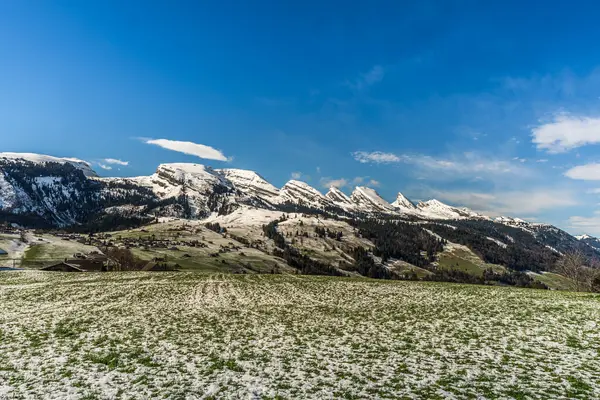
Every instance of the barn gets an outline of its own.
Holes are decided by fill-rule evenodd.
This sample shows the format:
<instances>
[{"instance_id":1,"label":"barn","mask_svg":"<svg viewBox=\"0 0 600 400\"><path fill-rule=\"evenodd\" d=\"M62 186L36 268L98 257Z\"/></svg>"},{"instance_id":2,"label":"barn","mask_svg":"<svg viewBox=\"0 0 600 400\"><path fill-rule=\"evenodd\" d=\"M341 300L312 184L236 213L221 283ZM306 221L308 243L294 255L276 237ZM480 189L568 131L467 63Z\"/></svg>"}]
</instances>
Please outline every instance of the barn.
<instances>
[{"instance_id":1,"label":"barn","mask_svg":"<svg viewBox=\"0 0 600 400\"><path fill-rule=\"evenodd\" d=\"M85 271L78 266L79 265L72 264L65 262L58 262L60 263L53 264L42 268L41 270L44 271L48 271L69 272L83 272Z\"/></svg>"}]
</instances>

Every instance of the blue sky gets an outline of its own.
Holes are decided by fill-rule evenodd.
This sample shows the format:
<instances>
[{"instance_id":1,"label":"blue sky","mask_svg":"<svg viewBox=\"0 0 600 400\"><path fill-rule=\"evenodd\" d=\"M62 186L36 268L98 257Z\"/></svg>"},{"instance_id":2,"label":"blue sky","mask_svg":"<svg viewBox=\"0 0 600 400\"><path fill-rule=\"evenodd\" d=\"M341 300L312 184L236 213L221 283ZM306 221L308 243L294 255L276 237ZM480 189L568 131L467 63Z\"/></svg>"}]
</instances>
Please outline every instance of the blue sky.
<instances>
[{"instance_id":1,"label":"blue sky","mask_svg":"<svg viewBox=\"0 0 600 400\"><path fill-rule=\"evenodd\" d=\"M600 96L600 27L596 20L600 7L592 2L489 2L469 1L361 2L190 2L129 1L125 2L17 1L0 3L0 135L2 151L29 152L75 157L90 161L101 175L133 176L152 173L160 162L198 162L213 166L253 169L279 187L294 176L324 190L333 183L349 193L355 184L373 185L390 202L399 190L413 200L434 198L494 215L505 214L555 224L573 233L600 234Z\"/></svg>"}]
</instances>

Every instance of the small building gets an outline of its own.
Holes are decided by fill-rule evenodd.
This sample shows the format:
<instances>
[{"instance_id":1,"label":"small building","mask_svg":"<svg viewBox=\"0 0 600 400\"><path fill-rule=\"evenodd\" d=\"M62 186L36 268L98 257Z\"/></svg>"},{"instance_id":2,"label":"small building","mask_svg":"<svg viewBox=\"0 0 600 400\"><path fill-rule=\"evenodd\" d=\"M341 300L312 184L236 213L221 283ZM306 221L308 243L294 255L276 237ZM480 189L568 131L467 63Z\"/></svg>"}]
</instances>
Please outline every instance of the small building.
<instances>
[{"instance_id":1,"label":"small building","mask_svg":"<svg viewBox=\"0 0 600 400\"><path fill-rule=\"evenodd\" d=\"M60 263L53 264L42 268L41 270L44 271L71 272L84 272L79 266L72 264L64 262L58 262Z\"/></svg>"},{"instance_id":2,"label":"small building","mask_svg":"<svg viewBox=\"0 0 600 400\"><path fill-rule=\"evenodd\" d=\"M88 259L81 259L76 258L72 259L65 260L65 263L76 266L83 271L88 272L103 272L108 270L104 262L100 260Z\"/></svg>"},{"instance_id":3,"label":"small building","mask_svg":"<svg viewBox=\"0 0 600 400\"><path fill-rule=\"evenodd\" d=\"M0 255L8 255L8 252L0 248Z\"/></svg>"}]
</instances>

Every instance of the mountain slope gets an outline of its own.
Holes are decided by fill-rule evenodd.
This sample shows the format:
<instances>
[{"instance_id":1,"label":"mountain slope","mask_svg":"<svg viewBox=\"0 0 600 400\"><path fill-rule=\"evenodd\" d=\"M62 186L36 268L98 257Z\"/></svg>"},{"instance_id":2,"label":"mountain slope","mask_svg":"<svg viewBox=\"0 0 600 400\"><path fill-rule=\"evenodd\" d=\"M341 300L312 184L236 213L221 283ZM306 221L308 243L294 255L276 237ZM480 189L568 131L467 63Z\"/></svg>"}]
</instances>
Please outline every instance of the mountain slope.
<instances>
[{"instance_id":1,"label":"mountain slope","mask_svg":"<svg viewBox=\"0 0 600 400\"><path fill-rule=\"evenodd\" d=\"M289 203L290 204L296 204L311 208L320 209L324 209L335 206L332 200L326 197L320 192L304 182L296 180L289 180L282 188L279 193L279 197L274 201L279 204Z\"/></svg>"},{"instance_id":2,"label":"mountain slope","mask_svg":"<svg viewBox=\"0 0 600 400\"><path fill-rule=\"evenodd\" d=\"M391 205L395 208L402 210L416 210L416 206L407 198L400 192L399 192L396 199Z\"/></svg>"},{"instance_id":3,"label":"mountain slope","mask_svg":"<svg viewBox=\"0 0 600 400\"><path fill-rule=\"evenodd\" d=\"M597 238L586 234L578 236L575 236L576 239L583 243L584 243L598 251L600 251L600 239Z\"/></svg>"},{"instance_id":4,"label":"mountain slope","mask_svg":"<svg viewBox=\"0 0 600 400\"><path fill-rule=\"evenodd\" d=\"M90 163L76 158L63 158L51 156L32 153L22 153L0 152L0 163L5 162L16 162L16 163L24 161L43 166L50 163L64 164L68 163L77 169L82 171L86 177L96 177L97 175L95 171L91 167Z\"/></svg>"},{"instance_id":5,"label":"mountain slope","mask_svg":"<svg viewBox=\"0 0 600 400\"><path fill-rule=\"evenodd\" d=\"M498 217L493 224L490 219L465 208L453 207L436 200L421 202L416 206L400 193L391 205L372 188L357 186L349 197L337 188L331 188L326 195L304 182L291 180L279 190L255 172L237 169L214 169L200 164L176 163L159 165L155 173L149 176L126 178L99 178L85 161L32 154L0 153L0 219L29 226L62 227L81 225L102 229L119 227L123 229L163 216L193 219L203 219L220 215L230 215L238 209L240 214L257 208L273 212L327 213L335 219L365 219L366 214L378 218L397 220L407 219L422 225L432 221L455 230L461 220L472 223L463 227L465 237L477 237L476 243L484 248L492 243L499 247L508 246L517 241L526 242L529 247L541 246L557 255L581 248L590 258L600 253L600 240L586 236L577 239L552 225L531 223L516 218Z\"/></svg>"},{"instance_id":6,"label":"mountain slope","mask_svg":"<svg viewBox=\"0 0 600 400\"><path fill-rule=\"evenodd\" d=\"M467 208L458 208L447 205L435 199L417 203L417 208L421 217L428 219L463 219L474 218L479 219L483 218L488 218Z\"/></svg>"},{"instance_id":7,"label":"mountain slope","mask_svg":"<svg viewBox=\"0 0 600 400\"><path fill-rule=\"evenodd\" d=\"M339 189L335 187L331 187L325 196L329 199L339 207L348 212L356 211L357 207L350 197L348 196Z\"/></svg>"},{"instance_id":8,"label":"mountain slope","mask_svg":"<svg viewBox=\"0 0 600 400\"><path fill-rule=\"evenodd\" d=\"M371 213L395 213L394 207L382 198L374 189L364 186L360 186L355 188L350 197L352 200L360 210Z\"/></svg>"}]
</instances>

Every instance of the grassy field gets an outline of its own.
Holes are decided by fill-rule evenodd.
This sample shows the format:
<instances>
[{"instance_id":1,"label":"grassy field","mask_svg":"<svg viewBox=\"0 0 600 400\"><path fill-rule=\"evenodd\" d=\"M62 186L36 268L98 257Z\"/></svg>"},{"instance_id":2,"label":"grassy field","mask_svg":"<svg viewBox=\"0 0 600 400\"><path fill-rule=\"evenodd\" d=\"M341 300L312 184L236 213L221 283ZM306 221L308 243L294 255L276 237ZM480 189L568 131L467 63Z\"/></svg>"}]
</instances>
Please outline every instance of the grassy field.
<instances>
[{"instance_id":1,"label":"grassy field","mask_svg":"<svg viewBox=\"0 0 600 400\"><path fill-rule=\"evenodd\" d=\"M490 269L498 273L506 272L506 268L500 265L486 263L468 248L468 247L456 244L448 244L445 247L443 252L438 255L438 267L442 269L455 269L477 276L482 276L486 269Z\"/></svg>"},{"instance_id":2,"label":"grassy field","mask_svg":"<svg viewBox=\"0 0 600 400\"><path fill-rule=\"evenodd\" d=\"M513 288L283 275L211 275L191 273L138 273L68 274L25 271L0 274L0 398L70 398L74 399L219 398L295 399L302 398L521 398L600 398L600 297L596 295Z\"/></svg>"}]
</instances>

